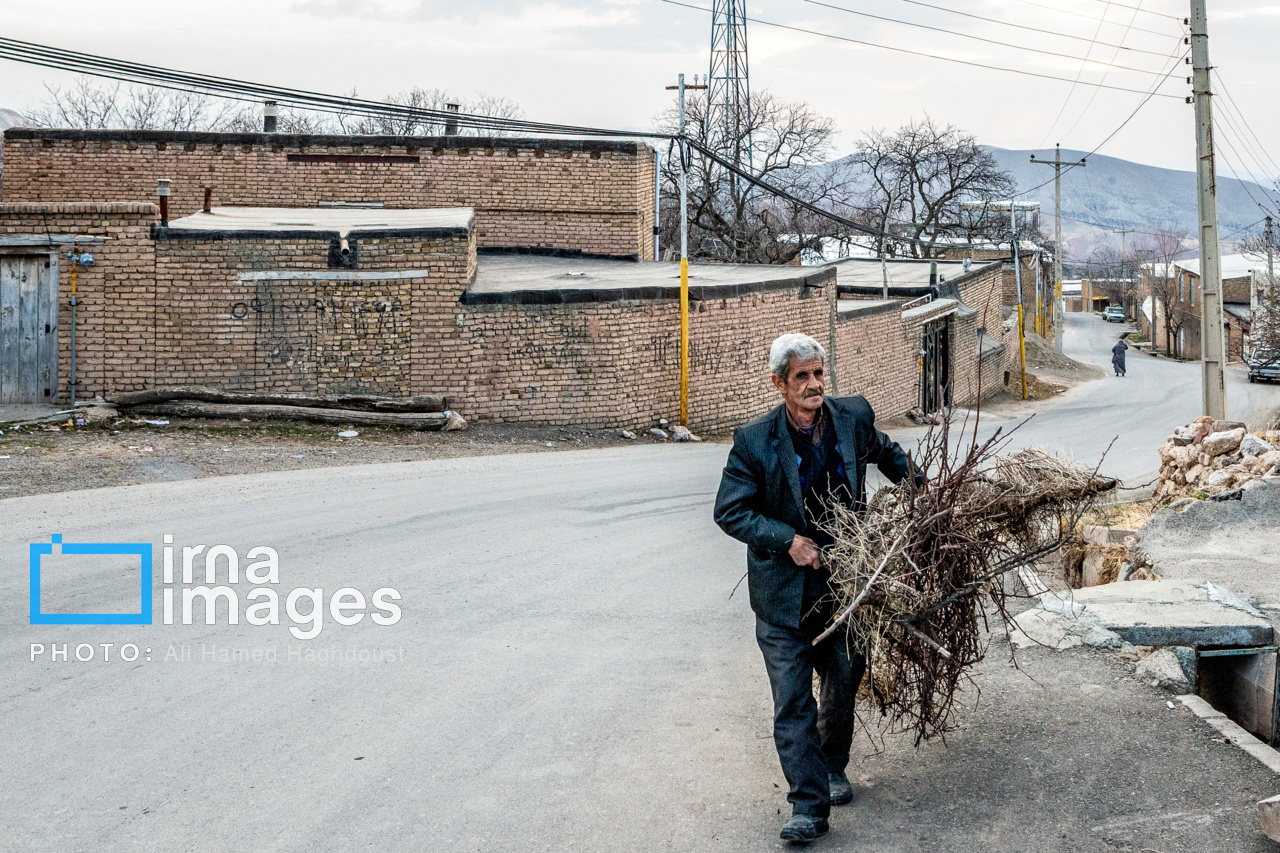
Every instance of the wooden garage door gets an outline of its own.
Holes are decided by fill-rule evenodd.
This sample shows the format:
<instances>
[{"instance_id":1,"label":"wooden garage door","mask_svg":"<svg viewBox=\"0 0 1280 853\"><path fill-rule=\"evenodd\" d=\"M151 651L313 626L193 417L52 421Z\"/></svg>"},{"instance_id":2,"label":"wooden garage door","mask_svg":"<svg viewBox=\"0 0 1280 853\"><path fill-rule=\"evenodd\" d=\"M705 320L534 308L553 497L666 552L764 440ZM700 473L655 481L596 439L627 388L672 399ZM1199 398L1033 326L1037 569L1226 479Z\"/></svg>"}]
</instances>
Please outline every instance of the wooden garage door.
<instances>
[{"instance_id":1,"label":"wooden garage door","mask_svg":"<svg viewBox=\"0 0 1280 853\"><path fill-rule=\"evenodd\" d=\"M50 255L16 255L0 254L0 403L47 403L57 399L57 264Z\"/></svg>"}]
</instances>

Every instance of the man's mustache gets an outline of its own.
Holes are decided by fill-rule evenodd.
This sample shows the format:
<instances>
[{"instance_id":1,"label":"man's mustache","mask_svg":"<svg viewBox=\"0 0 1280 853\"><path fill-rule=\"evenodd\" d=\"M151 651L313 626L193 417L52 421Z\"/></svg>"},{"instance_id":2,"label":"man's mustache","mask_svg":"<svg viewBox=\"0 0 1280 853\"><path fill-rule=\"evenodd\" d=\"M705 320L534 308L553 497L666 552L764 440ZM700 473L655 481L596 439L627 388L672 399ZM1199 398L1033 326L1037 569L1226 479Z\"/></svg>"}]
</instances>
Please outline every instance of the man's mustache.
<instances>
[{"instance_id":1,"label":"man's mustache","mask_svg":"<svg viewBox=\"0 0 1280 853\"><path fill-rule=\"evenodd\" d=\"M811 389L804 392L802 398L806 398L814 396L822 396L824 392L817 390L813 390Z\"/></svg>"}]
</instances>

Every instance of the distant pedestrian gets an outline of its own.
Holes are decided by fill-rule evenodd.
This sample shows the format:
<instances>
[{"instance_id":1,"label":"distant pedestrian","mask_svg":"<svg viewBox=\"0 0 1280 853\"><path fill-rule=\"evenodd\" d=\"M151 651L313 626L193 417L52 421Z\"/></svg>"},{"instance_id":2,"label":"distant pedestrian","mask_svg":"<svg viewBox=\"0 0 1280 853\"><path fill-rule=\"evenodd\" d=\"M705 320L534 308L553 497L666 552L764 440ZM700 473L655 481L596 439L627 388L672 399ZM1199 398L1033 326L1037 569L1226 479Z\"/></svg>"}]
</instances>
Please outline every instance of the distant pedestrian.
<instances>
[{"instance_id":1,"label":"distant pedestrian","mask_svg":"<svg viewBox=\"0 0 1280 853\"><path fill-rule=\"evenodd\" d=\"M737 429L714 507L715 520L727 534L747 544L749 602L756 615L756 637L764 657L774 701L774 739L789 790L793 813L781 829L782 840L805 844L827 833L830 807L851 802L854 794L846 773L854 725L854 700L866 668L865 656L842 629L814 647L812 640L834 620L835 603L820 550L832 540L818 523L833 501L854 510L865 505L865 466L873 463L894 483L909 475L908 459L900 446L875 428L873 411L863 396L825 397L824 348L808 335L785 334L772 344L769 360L773 382L784 401L765 416ZM821 695L815 704L812 688L815 669L821 677Z\"/></svg>"},{"instance_id":2,"label":"distant pedestrian","mask_svg":"<svg viewBox=\"0 0 1280 853\"><path fill-rule=\"evenodd\" d=\"M1126 370L1126 350L1129 348L1124 339L1124 334L1112 348L1112 362L1116 377L1124 377Z\"/></svg>"}]
</instances>

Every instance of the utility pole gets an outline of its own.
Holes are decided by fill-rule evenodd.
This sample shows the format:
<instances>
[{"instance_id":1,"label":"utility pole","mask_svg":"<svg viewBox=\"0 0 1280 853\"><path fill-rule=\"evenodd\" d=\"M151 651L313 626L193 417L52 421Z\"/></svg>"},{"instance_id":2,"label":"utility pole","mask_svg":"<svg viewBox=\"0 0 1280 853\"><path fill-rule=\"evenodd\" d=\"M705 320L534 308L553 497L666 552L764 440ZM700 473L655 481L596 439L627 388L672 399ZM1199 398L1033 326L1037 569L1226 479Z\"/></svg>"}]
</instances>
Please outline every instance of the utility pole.
<instances>
[{"instance_id":1,"label":"utility pole","mask_svg":"<svg viewBox=\"0 0 1280 853\"><path fill-rule=\"evenodd\" d=\"M1060 144L1055 144L1055 157L1053 161L1040 160L1031 154L1031 163L1054 165L1055 175L1055 235L1053 320L1055 328L1055 350L1062 352L1062 260L1063 251L1061 231L1061 174L1062 166ZM1070 168L1087 166L1083 157L1079 162L1066 164Z\"/></svg>"},{"instance_id":2,"label":"utility pole","mask_svg":"<svg viewBox=\"0 0 1280 853\"><path fill-rule=\"evenodd\" d=\"M1019 239L1016 222L1016 209L1014 201L1010 199L1010 206L1011 238L1017 297L1017 312L1020 354L1022 399L1027 400L1025 331L1024 324L1024 310L1020 264Z\"/></svg>"},{"instance_id":3,"label":"utility pole","mask_svg":"<svg viewBox=\"0 0 1280 853\"><path fill-rule=\"evenodd\" d=\"M1195 107L1200 260L1202 289L1202 319L1201 338L1204 415L1225 420L1227 411L1224 369L1225 342L1223 332L1220 253L1216 199L1216 175L1213 145L1213 124L1210 85L1210 67L1208 57L1205 0L1191 0L1190 22L1193 71L1193 99Z\"/></svg>"},{"instance_id":4,"label":"utility pole","mask_svg":"<svg viewBox=\"0 0 1280 853\"><path fill-rule=\"evenodd\" d=\"M707 89L706 84L700 85L696 83L686 86L685 75L680 73L677 86L667 86L668 90L678 90L678 155L680 159L680 293L679 297L680 327L680 404L679 421L682 426L688 426L689 333L688 244L687 196L687 174L689 162L689 151L685 143L686 122L685 117L685 89Z\"/></svg>"},{"instance_id":5,"label":"utility pole","mask_svg":"<svg viewBox=\"0 0 1280 853\"><path fill-rule=\"evenodd\" d=\"M1127 234L1137 230L1130 228L1121 228L1119 229L1112 229L1111 233L1120 233L1122 240L1122 247L1120 267L1122 301L1127 319L1129 305L1128 307L1127 291L1123 282L1127 279L1126 273L1127 259Z\"/></svg>"},{"instance_id":6,"label":"utility pole","mask_svg":"<svg viewBox=\"0 0 1280 853\"><path fill-rule=\"evenodd\" d=\"M882 220L881 233L879 239L879 254L882 276L882 299L889 300L889 285L885 252L885 246L889 215L893 208L894 202L894 195L891 189L887 194L886 214Z\"/></svg>"}]
</instances>

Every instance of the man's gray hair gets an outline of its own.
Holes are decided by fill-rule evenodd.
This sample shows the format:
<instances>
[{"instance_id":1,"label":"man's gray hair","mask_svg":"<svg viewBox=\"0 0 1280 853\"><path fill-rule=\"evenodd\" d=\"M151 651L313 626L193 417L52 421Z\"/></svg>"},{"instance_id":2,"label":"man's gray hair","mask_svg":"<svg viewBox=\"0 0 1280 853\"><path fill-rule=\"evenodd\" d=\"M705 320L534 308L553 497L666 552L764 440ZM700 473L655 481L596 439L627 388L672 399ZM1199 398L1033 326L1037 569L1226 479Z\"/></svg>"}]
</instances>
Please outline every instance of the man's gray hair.
<instances>
[{"instance_id":1,"label":"man's gray hair","mask_svg":"<svg viewBox=\"0 0 1280 853\"><path fill-rule=\"evenodd\" d=\"M806 361L815 358L825 359L826 353L822 345L809 335L797 333L790 333L779 336L771 345L769 359L771 372L784 380L788 379L792 360Z\"/></svg>"}]
</instances>

